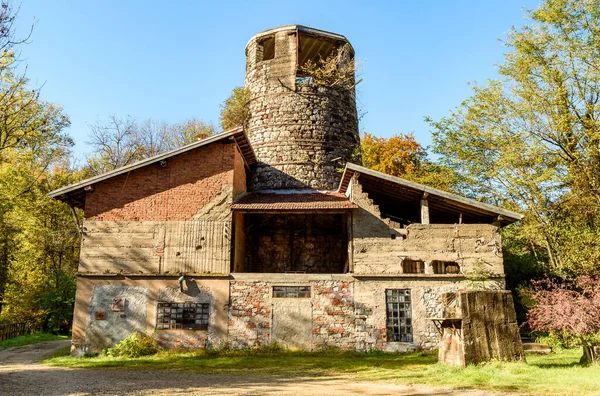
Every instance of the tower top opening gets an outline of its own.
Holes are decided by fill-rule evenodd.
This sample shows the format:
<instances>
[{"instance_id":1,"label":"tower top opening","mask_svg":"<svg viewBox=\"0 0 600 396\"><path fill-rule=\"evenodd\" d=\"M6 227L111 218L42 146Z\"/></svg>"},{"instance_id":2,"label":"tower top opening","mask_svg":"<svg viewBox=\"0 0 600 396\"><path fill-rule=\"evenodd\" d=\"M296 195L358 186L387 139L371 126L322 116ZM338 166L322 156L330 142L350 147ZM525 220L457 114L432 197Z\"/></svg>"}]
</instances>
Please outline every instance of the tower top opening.
<instances>
[{"instance_id":1,"label":"tower top opening","mask_svg":"<svg viewBox=\"0 0 600 396\"><path fill-rule=\"evenodd\" d=\"M350 44L346 37L342 35L335 33L306 26L297 24L291 24L277 27L265 30L258 33L251 37L246 45L245 49L247 50L249 45L253 42L265 36L273 35L273 34L284 31L297 31L322 37L337 41L342 41L346 43Z\"/></svg>"}]
</instances>

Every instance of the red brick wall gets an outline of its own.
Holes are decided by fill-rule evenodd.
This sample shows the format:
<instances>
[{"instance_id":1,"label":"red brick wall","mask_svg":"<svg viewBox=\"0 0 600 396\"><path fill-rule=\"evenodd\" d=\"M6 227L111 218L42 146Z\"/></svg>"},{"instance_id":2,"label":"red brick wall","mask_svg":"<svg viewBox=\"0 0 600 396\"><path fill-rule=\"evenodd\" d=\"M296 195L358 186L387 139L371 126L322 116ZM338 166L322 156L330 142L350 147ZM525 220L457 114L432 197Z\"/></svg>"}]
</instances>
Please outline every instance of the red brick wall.
<instances>
[{"instance_id":1,"label":"red brick wall","mask_svg":"<svg viewBox=\"0 0 600 396\"><path fill-rule=\"evenodd\" d=\"M234 168L236 153L235 145L231 143L214 143L210 145L187 152L168 159L166 168L162 168L158 162L96 184L93 192L86 194L85 215L87 219L101 221L180 221L189 219L213 198L220 193L223 185L234 183Z\"/></svg>"}]
</instances>

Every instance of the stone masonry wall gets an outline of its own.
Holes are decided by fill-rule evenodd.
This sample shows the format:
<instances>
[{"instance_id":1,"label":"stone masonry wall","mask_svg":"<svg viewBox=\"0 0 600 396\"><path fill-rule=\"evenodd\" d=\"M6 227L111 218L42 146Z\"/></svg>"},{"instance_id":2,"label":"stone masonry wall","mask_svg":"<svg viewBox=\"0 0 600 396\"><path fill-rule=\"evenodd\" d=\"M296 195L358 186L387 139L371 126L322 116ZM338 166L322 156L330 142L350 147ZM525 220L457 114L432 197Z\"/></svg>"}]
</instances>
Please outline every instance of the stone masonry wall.
<instances>
[{"instance_id":1,"label":"stone masonry wall","mask_svg":"<svg viewBox=\"0 0 600 396\"><path fill-rule=\"evenodd\" d=\"M271 288L267 282L249 282L231 281L230 288L229 317L228 330L229 334L228 341L229 346L236 349L267 345L270 344L271 326L271 302L270 304Z\"/></svg>"},{"instance_id":2,"label":"stone masonry wall","mask_svg":"<svg viewBox=\"0 0 600 396\"><path fill-rule=\"evenodd\" d=\"M350 89L303 84L296 85L296 37L295 30L275 33L275 59L257 61L258 41L250 42L247 51L247 65L245 85L251 92L250 113L247 129L248 136L259 162L253 173L250 188L254 190L290 188L311 188L329 190L335 189L339 182L341 170L347 161L360 162L358 121L354 88Z\"/></svg>"},{"instance_id":3,"label":"stone masonry wall","mask_svg":"<svg viewBox=\"0 0 600 396\"><path fill-rule=\"evenodd\" d=\"M357 341L355 329L354 282L336 281L318 281L313 284L313 350L324 349L332 347L346 349L355 349Z\"/></svg>"},{"instance_id":4,"label":"stone masonry wall","mask_svg":"<svg viewBox=\"0 0 600 396\"><path fill-rule=\"evenodd\" d=\"M246 244L246 249L248 261L248 272L282 273L288 271L304 271L310 273L341 273L346 259L345 215L333 214L305 215L266 215L247 215L248 237Z\"/></svg>"}]
</instances>

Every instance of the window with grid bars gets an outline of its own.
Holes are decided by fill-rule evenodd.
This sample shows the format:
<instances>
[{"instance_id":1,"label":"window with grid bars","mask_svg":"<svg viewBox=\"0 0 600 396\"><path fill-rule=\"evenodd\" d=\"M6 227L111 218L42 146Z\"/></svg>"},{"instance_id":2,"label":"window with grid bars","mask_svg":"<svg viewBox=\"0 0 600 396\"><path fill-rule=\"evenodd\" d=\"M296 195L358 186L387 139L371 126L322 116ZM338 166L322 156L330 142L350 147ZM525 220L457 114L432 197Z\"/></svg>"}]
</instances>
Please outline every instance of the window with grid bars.
<instances>
[{"instance_id":1,"label":"window with grid bars","mask_svg":"<svg viewBox=\"0 0 600 396\"><path fill-rule=\"evenodd\" d=\"M310 286L273 286L273 298L310 298L311 294L311 290Z\"/></svg>"},{"instance_id":2,"label":"window with grid bars","mask_svg":"<svg viewBox=\"0 0 600 396\"><path fill-rule=\"evenodd\" d=\"M386 333L388 342L413 342L412 329L412 317L411 294L410 289L388 289L386 292L386 303L387 325Z\"/></svg>"},{"instance_id":3,"label":"window with grid bars","mask_svg":"<svg viewBox=\"0 0 600 396\"><path fill-rule=\"evenodd\" d=\"M177 303L159 302L157 309L157 320L156 329L167 329L202 330L207 330L209 321L209 303Z\"/></svg>"}]
</instances>

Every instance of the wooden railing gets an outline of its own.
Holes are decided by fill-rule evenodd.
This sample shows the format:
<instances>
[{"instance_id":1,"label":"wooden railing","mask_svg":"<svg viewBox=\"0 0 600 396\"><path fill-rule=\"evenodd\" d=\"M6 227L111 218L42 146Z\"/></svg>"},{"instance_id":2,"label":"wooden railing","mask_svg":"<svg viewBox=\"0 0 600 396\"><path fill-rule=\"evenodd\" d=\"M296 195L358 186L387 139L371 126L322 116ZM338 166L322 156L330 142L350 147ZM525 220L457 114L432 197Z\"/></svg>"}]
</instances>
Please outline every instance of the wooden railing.
<instances>
[{"instance_id":1,"label":"wooden railing","mask_svg":"<svg viewBox=\"0 0 600 396\"><path fill-rule=\"evenodd\" d=\"M29 334L31 330L27 323L16 323L10 324L0 325L0 342L5 340L27 334Z\"/></svg>"}]
</instances>

